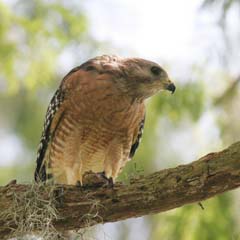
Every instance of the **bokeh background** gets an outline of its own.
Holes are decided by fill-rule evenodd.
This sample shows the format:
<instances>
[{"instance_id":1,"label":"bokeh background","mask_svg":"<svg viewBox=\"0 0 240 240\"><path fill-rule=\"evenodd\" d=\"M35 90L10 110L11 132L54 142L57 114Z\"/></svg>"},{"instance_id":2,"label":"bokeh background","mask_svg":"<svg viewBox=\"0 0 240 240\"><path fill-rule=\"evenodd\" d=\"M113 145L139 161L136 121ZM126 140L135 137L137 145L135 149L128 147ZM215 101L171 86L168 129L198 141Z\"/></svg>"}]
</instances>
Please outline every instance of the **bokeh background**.
<instances>
[{"instance_id":1,"label":"bokeh background","mask_svg":"<svg viewBox=\"0 0 240 240\"><path fill-rule=\"evenodd\" d=\"M190 162L210 152L220 150L240 139L240 91L239 87L240 75L240 0L197 0L193 1L161 0L157 1L151 0L87 0L83 1L71 0L34 0L30 1L16 0L0 0L0 185L4 185L13 179L26 183L32 181L37 148L41 133L45 112L50 99L62 78L70 69L97 55L108 54L140 57L159 62L168 72L178 89L173 96L168 93L158 94L147 103L147 116L142 144L133 160L128 165L119 179L126 181L133 175L146 174L157 170ZM200 240L204 239L233 240L240 240L240 191L236 190L202 203L205 210L194 204L160 214L96 227L85 234L85 239L150 240Z\"/></svg>"}]
</instances>

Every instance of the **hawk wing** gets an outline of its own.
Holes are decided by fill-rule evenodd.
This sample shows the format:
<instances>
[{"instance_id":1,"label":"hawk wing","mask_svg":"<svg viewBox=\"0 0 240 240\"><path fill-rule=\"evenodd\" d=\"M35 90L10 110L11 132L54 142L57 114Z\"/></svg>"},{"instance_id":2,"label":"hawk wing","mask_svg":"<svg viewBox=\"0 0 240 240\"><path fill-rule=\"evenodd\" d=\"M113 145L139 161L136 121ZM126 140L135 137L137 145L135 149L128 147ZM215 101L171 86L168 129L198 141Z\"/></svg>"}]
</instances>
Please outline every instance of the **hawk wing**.
<instances>
[{"instance_id":1,"label":"hawk wing","mask_svg":"<svg viewBox=\"0 0 240 240\"><path fill-rule=\"evenodd\" d=\"M144 116L139 125L138 132L137 130L135 137L134 135L133 143L130 150L129 158L132 158L134 155L140 143L142 136L144 127L145 119L145 113Z\"/></svg>"},{"instance_id":2,"label":"hawk wing","mask_svg":"<svg viewBox=\"0 0 240 240\"><path fill-rule=\"evenodd\" d=\"M58 90L55 93L49 104L45 118L43 130L41 138L38 149L36 162L37 164L34 176L35 177L35 181L45 181L49 178L48 177L46 173L46 160L48 156L48 149L53 135L57 127L57 126L61 120L61 115L62 117L63 112L58 112L59 109L64 99L64 93L61 88L61 85Z\"/></svg>"},{"instance_id":3,"label":"hawk wing","mask_svg":"<svg viewBox=\"0 0 240 240\"><path fill-rule=\"evenodd\" d=\"M45 118L43 130L41 138L38 149L36 162L37 164L36 169L34 175L35 181L45 181L50 178L51 178L51 176L47 176L47 167L49 166L46 166L48 158L49 150L51 143L51 141L57 128L57 127L61 121L62 118L64 113L63 108L61 108L63 103L65 99L65 92L62 88L63 82L71 75L80 69L81 69L81 66L78 66L74 68L64 77L60 86L52 98L48 107L47 112Z\"/></svg>"}]
</instances>

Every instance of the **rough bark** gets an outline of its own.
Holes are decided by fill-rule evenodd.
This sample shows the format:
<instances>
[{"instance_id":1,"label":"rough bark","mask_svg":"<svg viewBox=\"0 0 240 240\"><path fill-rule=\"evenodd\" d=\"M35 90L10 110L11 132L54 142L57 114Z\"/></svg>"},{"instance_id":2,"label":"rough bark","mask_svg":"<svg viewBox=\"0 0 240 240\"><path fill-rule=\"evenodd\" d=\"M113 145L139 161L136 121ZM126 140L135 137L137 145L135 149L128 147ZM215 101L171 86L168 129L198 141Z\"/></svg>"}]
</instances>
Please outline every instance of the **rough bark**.
<instances>
[{"instance_id":1,"label":"rough bark","mask_svg":"<svg viewBox=\"0 0 240 240\"><path fill-rule=\"evenodd\" d=\"M157 213L180 207L186 204L202 201L240 186L240 142L237 142L221 152L211 153L189 164L177 166L177 167L159 171L144 177L142 176L131 180L127 186L121 183L115 184L113 188L105 187L89 187L83 188L72 186L57 186L64 188L64 194L63 203L57 207L60 219L54 221L54 226L60 230L73 230L101 223L113 222L134 217L140 217L145 215ZM10 208L13 203L13 192L20 194L26 192L30 187L30 185L21 185L13 183L8 186L0 187L0 210ZM4 227L5 222L0 222L0 240L8 235L10 231ZM44 195L43 198L48 198Z\"/></svg>"}]
</instances>

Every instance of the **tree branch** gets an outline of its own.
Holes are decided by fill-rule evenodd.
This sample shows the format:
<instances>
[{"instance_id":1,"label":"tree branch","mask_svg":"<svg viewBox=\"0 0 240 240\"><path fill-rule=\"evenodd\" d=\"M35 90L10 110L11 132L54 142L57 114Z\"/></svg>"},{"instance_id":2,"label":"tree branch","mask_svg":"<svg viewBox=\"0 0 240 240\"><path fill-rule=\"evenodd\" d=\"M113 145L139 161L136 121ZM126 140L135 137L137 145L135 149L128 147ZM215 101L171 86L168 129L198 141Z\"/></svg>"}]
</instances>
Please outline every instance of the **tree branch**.
<instances>
[{"instance_id":1,"label":"tree branch","mask_svg":"<svg viewBox=\"0 0 240 240\"><path fill-rule=\"evenodd\" d=\"M57 208L60 219L54 220L53 225L59 230L75 230L100 223L114 222L134 217L140 217L145 215L157 213L180 207L186 204L202 201L221 193L231 190L240 186L240 142L237 142L221 152L211 153L189 164L159 171L144 177L142 176L131 180L129 185L118 183L114 185L113 189L105 187L95 187L81 188L73 186L57 186L58 189L64 188L64 197L62 206L57 206ZM28 191L31 185L20 185L13 183L8 186L0 187L0 210L10 208L13 204L13 192L18 195ZM6 222L0 220L0 239L2 239L10 234L10 230L6 228ZM42 192L43 198L48 198L46 192Z\"/></svg>"}]
</instances>

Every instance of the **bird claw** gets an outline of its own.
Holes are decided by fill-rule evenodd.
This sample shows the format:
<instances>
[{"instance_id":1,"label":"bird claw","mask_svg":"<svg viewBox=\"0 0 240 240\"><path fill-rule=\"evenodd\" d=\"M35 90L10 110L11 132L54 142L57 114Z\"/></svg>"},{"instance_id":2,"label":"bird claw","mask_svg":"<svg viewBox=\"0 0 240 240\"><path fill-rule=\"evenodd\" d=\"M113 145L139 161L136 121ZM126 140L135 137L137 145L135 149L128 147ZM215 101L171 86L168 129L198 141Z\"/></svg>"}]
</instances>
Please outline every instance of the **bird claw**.
<instances>
[{"instance_id":1,"label":"bird claw","mask_svg":"<svg viewBox=\"0 0 240 240\"><path fill-rule=\"evenodd\" d=\"M58 187L58 188L54 190L54 198L56 202L56 205L59 207L63 207L64 203L64 188L62 187Z\"/></svg>"},{"instance_id":2,"label":"bird claw","mask_svg":"<svg viewBox=\"0 0 240 240\"><path fill-rule=\"evenodd\" d=\"M113 188L114 183L112 178L107 178L105 174L105 172L95 173L91 172L87 172L83 177L83 183L84 181L83 187L87 187L85 188L92 187L108 187Z\"/></svg>"},{"instance_id":3,"label":"bird claw","mask_svg":"<svg viewBox=\"0 0 240 240\"><path fill-rule=\"evenodd\" d=\"M98 175L99 176L105 180L105 184L104 182L103 187L106 187L113 188L114 186L113 178L112 177L108 178L106 177L105 172L100 172L102 173L97 173Z\"/></svg>"}]
</instances>

